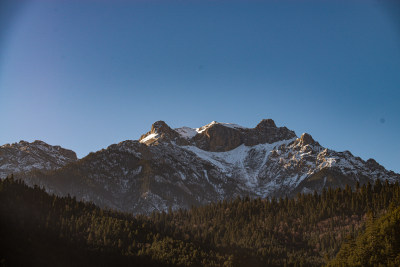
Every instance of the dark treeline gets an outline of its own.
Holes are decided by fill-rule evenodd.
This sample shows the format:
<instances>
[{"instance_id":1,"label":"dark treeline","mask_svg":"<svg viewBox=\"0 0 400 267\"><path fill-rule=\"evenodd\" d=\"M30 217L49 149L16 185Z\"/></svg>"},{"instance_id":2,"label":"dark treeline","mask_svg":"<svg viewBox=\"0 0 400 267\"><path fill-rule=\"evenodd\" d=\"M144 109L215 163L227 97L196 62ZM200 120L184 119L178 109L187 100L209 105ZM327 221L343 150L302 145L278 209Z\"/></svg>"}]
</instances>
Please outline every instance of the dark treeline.
<instances>
[{"instance_id":1,"label":"dark treeline","mask_svg":"<svg viewBox=\"0 0 400 267\"><path fill-rule=\"evenodd\" d=\"M327 266L391 266L396 267L400 266L400 207L395 208L391 206L388 212L376 220L372 214L368 214L368 218L366 224L366 230L360 234L355 238L351 238L343 243L340 250L335 259L331 260Z\"/></svg>"},{"instance_id":2,"label":"dark treeline","mask_svg":"<svg viewBox=\"0 0 400 267\"><path fill-rule=\"evenodd\" d=\"M359 186L353 190L348 186L344 189L328 189L319 194L300 194L294 199L285 198L264 200L246 198L220 202L187 210L154 213L150 216L132 215L109 210L103 210L90 203L80 202L71 197L60 197L49 195L39 187L31 188L11 177L0 182L0 266L124 266L129 265L150 266L321 266L331 261L331 265L341 265L349 263L342 254L350 248L356 251L363 251L361 237L367 233L378 217L394 211L394 207L400 206L400 187L398 183L394 184L378 181L374 184ZM399 252L396 242L397 238L383 244L395 259ZM366 261L354 260L353 265L358 262L364 266L370 262L370 258ZM392 235L399 234L399 229L394 226L390 229ZM371 265L376 264L380 260L375 258ZM356 252L347 258L355 259ZM337 259L332 260L342 247Z\"/></svg>"}]
</instances>

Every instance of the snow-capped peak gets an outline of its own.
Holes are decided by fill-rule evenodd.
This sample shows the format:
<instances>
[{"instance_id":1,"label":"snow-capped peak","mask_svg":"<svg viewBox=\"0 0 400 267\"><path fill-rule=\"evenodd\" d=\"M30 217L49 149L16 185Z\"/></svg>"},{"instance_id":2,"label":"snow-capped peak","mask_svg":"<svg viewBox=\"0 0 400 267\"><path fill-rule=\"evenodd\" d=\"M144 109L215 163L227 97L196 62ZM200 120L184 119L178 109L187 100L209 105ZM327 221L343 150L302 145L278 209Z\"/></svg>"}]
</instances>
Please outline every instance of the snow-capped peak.
<instances>
[{"instance_id":1,"label":"snow-capped peak","mask_svg":"<svg viewBox=\"0 0 400 267\"><path fill-rule=\"evenodd\" d=\"M204 126L195 129L197 133L201 133L209 128L214 125L220 125L231 128L238 129L248 129L245 127L241 126L237 124L229 123L223 123L215 121L212 121L212 122Z\"/></svg>"},{"instance_id":2,"label":"snow-capped peak","mask_svg":"<svg viewBox=\"0 0 400 267\"><path fill-rule=\"evenodd\" d=\"M149 146L158 145L162 143L173 143L182 146L192 145L207 151L214 151L219 152L231 150L243 144L247 146L252 146L260 144L271 144L279 141L288 140L296 137L295 133L285 127L277 127L272 119L264 119L254 128L249 128L233 123L223 123L214 121L199 128L184 127L172 129L163 121L158 121L153 124L150 131L142 135L139 141Z\"/></svg>"},{"instance_id":3,"label":"snow-capped peak","mask_svg":"<svg viewBox=\"0 0 400 267\"><path fill-rule=\"evenodd\" d=\"M215 125L220 125L231 128L238 129L248 129L245 127L241 126L237 124L229 123L223 123L215 121L212 121L212 122L199 128L192 128L184 126L185 127L175 128L174 130L179 133L179 134L182 138L189 139L193 138L196 135L205 131L211 127Z\"/></svg>"}]
</instances>

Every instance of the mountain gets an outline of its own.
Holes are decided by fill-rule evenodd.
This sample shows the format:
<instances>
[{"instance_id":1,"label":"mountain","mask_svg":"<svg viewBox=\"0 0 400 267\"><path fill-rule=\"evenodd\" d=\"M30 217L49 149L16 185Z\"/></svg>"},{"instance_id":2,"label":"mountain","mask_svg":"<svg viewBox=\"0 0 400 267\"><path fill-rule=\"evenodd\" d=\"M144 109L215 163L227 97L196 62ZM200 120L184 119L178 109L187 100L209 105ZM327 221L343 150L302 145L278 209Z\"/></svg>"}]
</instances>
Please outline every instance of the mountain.
<instances>
[{"instance_id":1,"label":"mountain","mask_svg":"<svg viewBox=\"0 0 400 267\"><path fill-rule=\"evenodd\" d=\"M20 141L19 143L7 144L0 146L0 178L4 178L8 175L12 173L27 172L33 170L55 170L69 163L76 161L77 159L76 153L70 150L57 146L52 146L42 141L37 140L31 143L24 141Z\"/></svg>"},{"instance_id":2,"label":"mountain","mask_svg":"<svg viewBox=\"0 0 400 267\"><path fill-rule=\"evenodd\" d=\"M300 192L305 193L316 191L321 192L324 187L343 187L348 184L354 187L358 181L361 184L377 180L400 181L400 175L387 170L372 159L366 161L352 155L349 151L337 152L323 147L308 134L303 134L299 137L292 131L284 127L277 127L272 119L263 120L254 128L246 128L235 124L214 122L196 129L185 127L172 129L163 121L155 122L148 133L142 135L138 141L125 141L93 153L80 160L70 163L59 169L48 172L33 172L17 175L30 185L37 184L46 188L49 192L61 195L71 194L80 199L93 202L98 205L128 212L148 214L152 212L201 205L220 200L246 196L255 197L291 197Z\"/></svg>"}]
</instances>

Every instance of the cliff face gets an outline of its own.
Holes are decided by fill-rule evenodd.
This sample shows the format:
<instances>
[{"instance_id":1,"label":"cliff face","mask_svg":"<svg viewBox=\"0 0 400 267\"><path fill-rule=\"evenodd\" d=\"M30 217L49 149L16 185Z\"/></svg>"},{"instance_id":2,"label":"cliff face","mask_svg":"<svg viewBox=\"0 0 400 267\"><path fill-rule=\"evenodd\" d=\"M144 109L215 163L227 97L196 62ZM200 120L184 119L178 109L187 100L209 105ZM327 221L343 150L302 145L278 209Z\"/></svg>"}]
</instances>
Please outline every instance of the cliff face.
<instances>
[{"instance_id":1,"label":"cliff face","mask_svg":"<svg viewBox=\"0 0 400 267\"><path fill-rule=\"evenodd\" d=\"M277 127L272 119L263 120L254 128L246 128L235 124L225 123L219 123L214 121L209 124L199 128L193 129L184 127L172 130L165 122L161 121L155 122L152 126L150 131L142 136L139 141L148 145L158 145L161 141L168 142L172 141L180 145L192 145L206 151L219 152L229 151L243 144L247 146L252 146L260 144L271 143L283 140L287 140L296 137L295 133L289 130L285 127Z\"/></svg>"},{"instance_id":2,"label":"cliff face","mask_svg":"<svg viewBox=\"0 0 400 267\"><path fill-rule=\"evenodd\" d=\"M321 191L326 186L343 187L347 184L354 185L357 181L363 183L377 179L393 181L400 181L400 175L387 170L372 159L366 161L354 156L349 151L337 152L323 147L308 134L304 134L299 137L285 127L277 127L271 119L262 121L254 128L246 128L235 124L214 122L199 128L182 127L175 129L170 128L165 122L159 121L153 124L150 131L142 136L138 141L125 141L91 154L80 160L71 162L60 169L43 172L34 172L17 175L29 184L38 184L45 187L50 192L62 195L70 194L84 200L91 201L101 206L134 213L148 213L169 209L188 208L193 205L200 205L238 196L263 197L277 197L294 196L299 192Z\"/></svg>"},{"instance_id":3,"label":"cliff face","mask_svg":"<svg viewBox=\"0 0 400 267\"><path fill-rule=\"evenodd\" d=\"M243 143L243 136L242 132L240 128L227 127L216 123L206 128L199 133L191 140L190 144L194 145L199 148L208 151L215 151L213 152L227 151L231 150L237 147Z\"/></svg>"}]
</instances>

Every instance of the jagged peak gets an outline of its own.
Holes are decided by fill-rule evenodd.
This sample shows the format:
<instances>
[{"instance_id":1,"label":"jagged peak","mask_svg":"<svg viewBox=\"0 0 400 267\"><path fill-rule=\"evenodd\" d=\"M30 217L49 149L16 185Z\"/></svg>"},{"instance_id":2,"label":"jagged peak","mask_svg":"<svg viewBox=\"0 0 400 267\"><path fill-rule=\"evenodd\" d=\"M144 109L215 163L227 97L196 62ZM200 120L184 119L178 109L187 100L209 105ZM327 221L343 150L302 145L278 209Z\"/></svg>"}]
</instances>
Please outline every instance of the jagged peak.
<instances>
[{"instance_id":1,"label":"jagged peak","mask_svg":"<svg viewBox=\"0 0 400 267\"><path fill-rule=\"evenodd\" d=\"M262 128L271 127L277 128L276 124L275 124L274 120L270 119L262 119L260 122L256 127L258 129Z\"/></svg>"},{"instance_id":2,"label":"jagged peak","mask_svg":"<svg viewBox=\"0 0 400 267\"><path fill-rule=\"evenodd\" d=\"M177 132L182 134L184 138L192 137L198 133L201 133L205 131L210 128L217 126L222 126L235 129L251 129L234 123L227 123L215 121L213 121L199 128L182 127L174 129ZM255 129L276 128L277 128L276 124L275 123L272 119L263 119L255 128Z\"/></svg>"},{"instance_id":3,"label":"jagged peak","mask_svg":"<svg viewBox=\"0 0 400 267\"><path fill-rule=\"evenodd\" d=\"M46 145L50 145L45 142L40 140L34 140L36 141L32 142L32 144Z\"/></svg>"},{"instance_id":4,"label":"jagged peak","mask_svg":"<svg viewBox=\"0 0 400 267\"><path fill-rule=\"evenodd\" d=\"M45 142L40 140L36 140L32 142L30 142L23 140L19 140L21 141L9 144L5 144L0 147L23 147L30 146L30 147L39 145L51 147L58 147L62 148L59 146L53 146Z\"/></svg>"},{"instance_id":5,"label":"jagged peak","mask_svg":"<svg viewBox=\"0 0 400 267\"><path fill-rule=\"evenodd\" d=\"M164 121L160 120L153 123L151 129L151 133L155 133L160 134L164 132L168 132L172 130Z\"/></svg>"},{"instance_id":6,"label":"jagged peak","mask_svg":"<svg viewBox=\"0 0 400 267\"><path fill-rule=\"evenodd\" d=\"M140 137L139 142L147 144L147 145L155 143L158 140L170 140L168 141L174 140L179 136L178 132L177 132L168 126L165 122L160 120L153 123L150 131Z\"/></svg>"},{"instance_id":7,"label":"jagged peak","mask_svg":"<svg viewBox=\"0 0 400 267\"><path fill-rule=\"evenodd\" d=\"M375 159L371 158L369 158L366 162L370 164L374 164L374 165L378 164Z\"/></svg>"},{"instance_id":8,"label":"jagged peak","mask_svg":"<svg viewBox=\"0 0 400 267\"><path fill-rule=\"evenodd\" d=\"M307 133L303 133L300 138L300 142L303 146L307 145L311 145L318 144L319 146L318 142L315 141L311 135Z\"/></svg>"},{"instance_id":9,"label":"jagged peak","mask_svg":"<svg viewBox=\"0 0 400 267\"><path fill-rule=\"evenodd\" d=\"M173 141L179 145L195 145L202 149L212 151L228 151L242 144L249 146L266 143L273 143L277 141L291 139L296 137L295 133L289 130L285 127L277 127L275 123L272 119L263 119L255 128L249 128L233 123L226 123L214 121L199 128L183 127L172 129L163 121L158 121L153 124L150 132L142 135L139 141L148 145L152 144L156 145L162 141Z\"/></svg>"},{"instance_id":10,"label":"jagged peak","mask_svg":"<svg viewBox=\"0 0 400 267\"><path fill-rule=\"evenodd\" d=\"M372 169L382 169L380 170L384 169L384 167L378 163L375 159L370 158L370 160L369 158L366 162L367 166L368 166Z\"/></svg>"}]
</instances>

